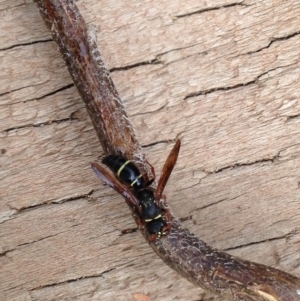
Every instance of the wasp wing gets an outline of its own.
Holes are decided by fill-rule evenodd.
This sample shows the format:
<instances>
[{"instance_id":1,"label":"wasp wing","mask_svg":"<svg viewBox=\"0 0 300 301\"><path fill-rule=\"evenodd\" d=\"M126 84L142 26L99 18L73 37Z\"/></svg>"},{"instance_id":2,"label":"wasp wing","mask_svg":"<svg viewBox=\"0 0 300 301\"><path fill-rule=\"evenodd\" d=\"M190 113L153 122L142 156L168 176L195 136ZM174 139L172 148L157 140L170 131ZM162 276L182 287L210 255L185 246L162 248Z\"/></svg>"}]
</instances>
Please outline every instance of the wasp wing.
<instances>
[{"instance_id":1,"label":"wasp wing","mask_svg":"<svg viewBox=\"0 0 300 301\"><path fill-rule=\"evenodd\" d=\"M176 164L180 149L181 142L179 138L175 144L168 157L163 167L162 171L155 194L156 194L156 198L158 201L161 197L164 189L170 176L175 165Z\"/></svg>"},{"instance_id":2,"label":"wasp wing","mask_svg":"<svg viewBox=\"0 0 300 301\"><path fill-rule=\"evenodd\" d=\"M91 165L92 168L96 174L104 183L108 185L120 194L125 198L130 207L135 207L133 208L139 210L140 206L138 201L129 188L125 185L118 181L118 179L111 173L105 168L98 163L94 161Z\"/></svg>"}]
</instances>

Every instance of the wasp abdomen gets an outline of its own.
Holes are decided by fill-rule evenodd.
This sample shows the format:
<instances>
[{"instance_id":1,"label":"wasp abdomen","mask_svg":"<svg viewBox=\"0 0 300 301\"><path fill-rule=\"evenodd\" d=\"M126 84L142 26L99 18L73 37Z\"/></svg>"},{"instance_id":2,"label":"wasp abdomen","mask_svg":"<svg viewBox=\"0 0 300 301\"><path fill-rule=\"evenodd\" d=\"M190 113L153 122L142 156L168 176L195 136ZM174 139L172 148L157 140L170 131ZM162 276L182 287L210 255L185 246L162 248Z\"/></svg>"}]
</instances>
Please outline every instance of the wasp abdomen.
<instances>
[{"instance_id":1,"label":"wasp abdomen","mask_svg":"<svg viewBox=\"0 0 300 301\"><path fill-rule=\"evenodd\" d=\"M105 157L102 162L106 165L123 181L127 183L132 187L138 189L142 189L145 185L144 179L142 175L139 171L136 165L131 161L122 156L116 155L110 155L106 157Z\"/></svg>"},{"instance_id":2,"label":"wasp abdomen","mask_svg":"<svg viewBox=\"0 0 300 301\"><path fill-rule=\"evenodd\" d=\"M151 190L145 189L141 189L137 194L137 198L139 199L142 211L142 217L144 218L145 222L148 222L161 216L161 212L160 208L156 205L155 200L154 194Z\"/></svg>"},{"instance_id":3,"label":"wasp abdomen","mask_svg":"<svg viewBox=\"0 0 300 301\"><path fill-rule=\"evenodd\" d=\"M157 218L159 219L155 219L148 223L147 224L147 229L150 234L155 234L159 237L160 237L167 234L166 229L167 225L165 221L161 218Z\"/></svg>"}]
</instances>

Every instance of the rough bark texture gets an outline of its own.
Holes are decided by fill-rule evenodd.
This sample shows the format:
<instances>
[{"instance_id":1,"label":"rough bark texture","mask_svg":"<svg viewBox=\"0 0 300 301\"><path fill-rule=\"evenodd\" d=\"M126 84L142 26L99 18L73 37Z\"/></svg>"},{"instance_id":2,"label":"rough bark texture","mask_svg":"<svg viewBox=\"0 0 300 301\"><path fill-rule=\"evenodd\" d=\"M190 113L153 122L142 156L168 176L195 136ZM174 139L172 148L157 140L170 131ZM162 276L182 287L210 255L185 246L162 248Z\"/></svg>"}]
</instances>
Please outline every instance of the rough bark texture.
<instances>
[{"instance_id":1,"label":"rough bark texture","mask_svg":"<svg viewBox=\"0 0 300 301\"><path fill-rule=\"evenodd\" d=\"M181 155L166 192L170 206L186 227L212 245L244 258L270 265L300 276L300 129L300 4L296 1L148 1L121 1L105 2L81 0L77 3L86 20L98 29L98 44L107 64L149 160L156 168L157 176L171 146L167 143L178 135L183 139ZM0 283L0 300L220 300L193 286L167 267L155 255L139 233L121 235L121 229L135 227L130 213L122 198L100 183L90 169L90 162L102 153L94 130L60 55L55 48L34 4L30 1L8 0L0 2L1 37L0 106L0 165L1 266Z\"/></svg>"}]
</instances>

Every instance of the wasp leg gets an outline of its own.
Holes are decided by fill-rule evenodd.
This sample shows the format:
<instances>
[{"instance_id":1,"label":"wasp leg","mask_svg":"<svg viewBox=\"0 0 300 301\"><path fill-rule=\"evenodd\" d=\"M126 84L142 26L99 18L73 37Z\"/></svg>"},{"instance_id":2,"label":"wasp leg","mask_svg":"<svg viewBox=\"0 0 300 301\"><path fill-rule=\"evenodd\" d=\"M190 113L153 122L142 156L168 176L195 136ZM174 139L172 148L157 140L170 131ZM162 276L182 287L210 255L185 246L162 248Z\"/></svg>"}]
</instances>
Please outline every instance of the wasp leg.
<instances>
[{"instance_id":1,"label":"wasp leg","mask_svg":"<svg viewBox=\"0 0 300 301\"><path fill-rule=\"evenodd\" d=\"M153 242L154 241L158 238L159 238L157 234L152 234L148 237L148 241Z\"/></svg>"},{"instance_id":2,"label":"wasp leg","mask_svg":"<svg viewBox=\"0 0 300 301\"><path fill-rule=\"evenodd\" d=\"M121 233L123 234L127 234L136 232L137 230L145 227L145 225L142 219L139 218L137 219L136 220L138 227L134 228L130 228L122 230Z\"/></svg>"},{"instance_id":3,"label":"wasp leg","mask_svg":"<svg viewBox=\"0 0 300 301\"><path fill-rule=\"evenodd\" d=\"M137 231L138 230L138 226L137 228L131 228L122 230L121 233L123 235L133 233Z\"/></svg>"}]
</instances>

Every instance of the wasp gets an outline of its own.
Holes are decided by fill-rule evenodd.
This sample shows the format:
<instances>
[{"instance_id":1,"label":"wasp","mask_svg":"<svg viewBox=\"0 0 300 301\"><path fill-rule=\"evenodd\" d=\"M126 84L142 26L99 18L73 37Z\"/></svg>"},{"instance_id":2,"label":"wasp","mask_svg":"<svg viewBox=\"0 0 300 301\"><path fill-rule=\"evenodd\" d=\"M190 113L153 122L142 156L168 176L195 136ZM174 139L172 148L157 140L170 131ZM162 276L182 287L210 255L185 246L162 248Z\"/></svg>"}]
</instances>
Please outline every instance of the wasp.
<instances>
[{"instance_id":1,"label":"wasp","mask_svg":"<svg viewBox=\"0 0 300 301\"><path fill-rule=\"evenodd\" d=\"M176 163L180 148L180 140L177 140L165 163L156 189L151 188L150 186L155 179L153 179L149 182L145 182L145 177L141 174L137 166L130 160L120 155L110 155L104 158L102 161L117 177L108 172L105 168L96 162L92 163L92 167L98 177L124 197L130 207L137 211L140 219L139 224L146 227L150 241L154 241L155 239L168 234L170 230L170 226L168 223L170 216L168 210L159 206L160 199L165 197L162 194L167 182Z\"/></svg>"},{"instance_id":2,"label":"wasp","mask_svg":"<svg viewBox=\"0 0 300 301\"><path fill-rule=\"evenodd\" d=\"M151 189L147 188L153 181L153 179L150 183L146 183L144 177L140 172L137 166L130 160L122 156L116 155L109 155L102 160L102 163L109 167L122 181L128 184L132 187L134 194L139 202L141 209L141 217L146 224L146 228L150 234L155 234L159 237L166 234L165 228L168 226L162 217L162 211L155 202L155 198L154 193Z\"/></svg>"}]
</instances>

